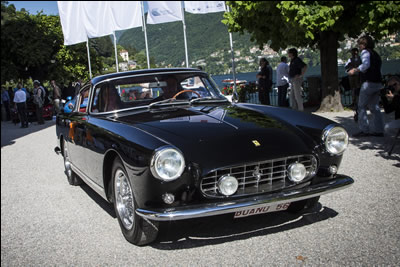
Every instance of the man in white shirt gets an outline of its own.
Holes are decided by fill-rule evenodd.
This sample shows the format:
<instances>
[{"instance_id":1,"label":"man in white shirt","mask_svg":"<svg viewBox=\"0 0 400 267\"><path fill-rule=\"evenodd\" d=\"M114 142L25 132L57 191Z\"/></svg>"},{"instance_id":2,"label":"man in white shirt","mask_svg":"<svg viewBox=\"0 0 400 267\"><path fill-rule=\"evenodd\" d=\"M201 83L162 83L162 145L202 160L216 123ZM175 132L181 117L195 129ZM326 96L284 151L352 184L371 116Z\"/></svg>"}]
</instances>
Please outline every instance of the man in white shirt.
<instances>
[{"instance_id":1,"label":"man in white shirt","mask_svg":"<svg viewBox=\"0 0 400 267\"><path fill-rule=\"evenodd\" d=\"M286 98L288 86L289 86L288 80L289 72L289 66L287 63L287 59L284 55L281 58L281 63L277 66L276 73L276 82L278 89L278 105L282 107L287 107L290 105L289 104Z\"/></svg>"},{"instance_id":2,"label":"man in white shirt","mask_svg":"<svg viewBox=\"0 0 400 267\"><path fill-rule=\"evenodd\" d=\"M20 116L21 124L21 128L28 128L27 110L26 105L26 93L22 90L22 86L19 85L17 90L14 95L14 102Z\"/></svg>"}]
</instances>

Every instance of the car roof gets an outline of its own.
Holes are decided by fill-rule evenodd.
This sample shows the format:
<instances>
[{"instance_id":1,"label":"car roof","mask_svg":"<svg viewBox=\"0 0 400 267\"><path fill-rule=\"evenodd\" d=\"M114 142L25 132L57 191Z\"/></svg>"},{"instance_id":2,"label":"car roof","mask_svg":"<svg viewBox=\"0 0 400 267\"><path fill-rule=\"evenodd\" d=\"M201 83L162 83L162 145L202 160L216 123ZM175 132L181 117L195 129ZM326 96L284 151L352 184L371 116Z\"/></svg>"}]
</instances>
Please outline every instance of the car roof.
<instances>
[{"instance_id":1,"label":"car roof","mask_svg":"<svg viewBox=\"0 0 400 267\"><path fill-rule=\"evenodd\" d=\"M145 69L141 70L129 71L115 73L107 74L99 76L92 78L91 82L92 84L96 84L100 82L105 80L110 79L121 77L125 77L127 76L144 74L155 73L159 73L157 74L164 73L168 73L173 72L177 73L182 72L186 72L190 71L191 72L195 72L204 73L204 71L194 68L157 68L155 69Z\"/></svg>"}]
</instances>

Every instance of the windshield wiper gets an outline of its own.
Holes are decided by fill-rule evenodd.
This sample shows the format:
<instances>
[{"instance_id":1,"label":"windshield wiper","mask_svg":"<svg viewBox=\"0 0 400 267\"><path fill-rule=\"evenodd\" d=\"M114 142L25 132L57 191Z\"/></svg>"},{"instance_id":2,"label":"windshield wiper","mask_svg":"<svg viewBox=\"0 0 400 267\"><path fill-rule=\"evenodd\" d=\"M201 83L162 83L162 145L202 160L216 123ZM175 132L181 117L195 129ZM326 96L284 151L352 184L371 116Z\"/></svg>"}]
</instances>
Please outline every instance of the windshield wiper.
<instances>
[{"instance_id":1,"label":"windshield wiper","mask_svg":"<svg viewBox=\"0 0 400 267\"><path fill-rule=\"evenodd\" d=\"M177 100L173 98L168 99L162 100L149 104L148 107L150 109L154 107L163 107L168 106L183 105L187 105L190 103L187 101Z\"/></svg>"},{"instance_id":2,"label":"windshield wiper","mask_svg":"<svg viewBox=\"0 0 400 267\"><path fill-rule=\"evenodd\" d=\"M199 102L204 102L202 101L206 102L208 101L211 102L218 102L216 103L225 102L229 102L229 100L220 98L209 97L206 97L202 98L196 98L190 101L190 104L193 104Z\"/></svg>"}]
</instances>

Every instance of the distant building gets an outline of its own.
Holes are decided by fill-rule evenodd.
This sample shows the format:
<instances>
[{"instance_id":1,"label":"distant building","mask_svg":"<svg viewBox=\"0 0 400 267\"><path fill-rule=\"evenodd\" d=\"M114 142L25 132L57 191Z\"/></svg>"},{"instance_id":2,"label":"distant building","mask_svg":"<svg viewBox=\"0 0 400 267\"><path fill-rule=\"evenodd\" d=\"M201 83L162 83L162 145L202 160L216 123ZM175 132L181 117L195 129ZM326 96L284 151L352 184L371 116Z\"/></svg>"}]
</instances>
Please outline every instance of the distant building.
<instances>
[{"instance_id":1,"label":"distant building","mask_svg":"<svg viewBox=\"0 0 400 267\"><path fill-rule=\"evenodd\" d=\"M132 70L137 68L137 62L132 60L128 60L128 64L127 62L128 66L128 67L131 71Z\"/></svg>"},{"instance_id":2,"label":"distant building","mask_svg":"<svg viewBox=\"0 0 400 267\"><path fill-rule=\"evenodd\" d=\"M128 51L124 50L121 50L120 52L120 56L122 57L124 61L129 61L129 55Z\"/></svg>"}]
</instances>

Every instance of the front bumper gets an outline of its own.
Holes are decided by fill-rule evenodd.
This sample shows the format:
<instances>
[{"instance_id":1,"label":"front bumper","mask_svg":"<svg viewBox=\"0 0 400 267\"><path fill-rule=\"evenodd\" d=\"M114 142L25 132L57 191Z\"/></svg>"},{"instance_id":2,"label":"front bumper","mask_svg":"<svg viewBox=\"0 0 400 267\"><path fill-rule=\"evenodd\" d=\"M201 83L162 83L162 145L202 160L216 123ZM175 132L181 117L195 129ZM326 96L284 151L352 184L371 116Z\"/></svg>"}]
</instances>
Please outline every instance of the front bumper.
<instances>
[{"instance_id":1,"label":"front bumper","mask_svg":"<svg viewBox=\"0 0 400 267\"><path fill-rule=\"evenodd\" d=\"M147 219L157 221L165 221L180 220L219 215L229 213L251 208L273 204L278 204L298 201L315 197L346 188L354 183L353 179L344 175L337 175L334 179L321 183L309 186L304 188L270 194L254 196L236 200L227 200L222 202L193 205L172 208L168 209L152 210L137 209L136 213L140 216Z\"/></svg>"}]
</instances>

